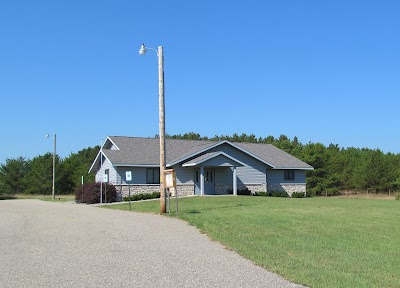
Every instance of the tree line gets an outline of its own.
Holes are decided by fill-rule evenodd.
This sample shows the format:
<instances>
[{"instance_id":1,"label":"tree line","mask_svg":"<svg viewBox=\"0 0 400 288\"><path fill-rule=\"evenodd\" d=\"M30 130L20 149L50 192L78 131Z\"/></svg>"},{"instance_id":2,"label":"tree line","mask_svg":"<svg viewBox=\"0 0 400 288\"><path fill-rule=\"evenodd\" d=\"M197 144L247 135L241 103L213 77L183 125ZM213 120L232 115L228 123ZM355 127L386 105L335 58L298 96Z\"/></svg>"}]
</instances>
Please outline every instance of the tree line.
<instances>
[{"instance_id":1,"label":"tree line","mask_svg":"<svg viewBox=\"0 0 400 288\"><path fill-rule=\"evenodd\" d=\"M28 159L22 156L10 159L6 159L6 162L0 165L0 194L52 194L53 153L47 153L46 154L37 156L32 159ZM88 171L98 152L101 147L97 146L96 147L84 149L76 153L71 153L67 158L63 159L56 155L55 160L55 194L69 194L74 192L75 188L81 186L82 174L85 182L94 182L94 174L88 174Z\"/></svg>"},{"instance_id":2,"label":"tree line","mask_svg":"<svg viewBox=\"0 0 400 288\"><path fill-rule=\"evenodd\" d=\"M307 188L308 192L318 195L327 193L331 195L346 190L367 190L375 192L400 191L400 154L384 153L380 149L358 148L342 148L334 144L326 146L320 143L301 143L296 136L290 140L285 134L277 138L270 136L263 138L245 134L222 135L211 137L202 136L197 133L191 132L180 135L166 135L166 138L196 140L211 140L215 141L226 140L233 142L245 142L271 144L313 166L315 170L307 171ZM22 157L8 159L0 167L0 194L18 193L41 194L51 194L52 180L52 153L48 153L29 159ZM76 187L81 186L81 176L85 175L85 182L94 182L94 175L87 172L101 147L97 146L84 149L63 159L56 155L56 194L64 194L73 193Z\"/></svg>"}]
</instances>

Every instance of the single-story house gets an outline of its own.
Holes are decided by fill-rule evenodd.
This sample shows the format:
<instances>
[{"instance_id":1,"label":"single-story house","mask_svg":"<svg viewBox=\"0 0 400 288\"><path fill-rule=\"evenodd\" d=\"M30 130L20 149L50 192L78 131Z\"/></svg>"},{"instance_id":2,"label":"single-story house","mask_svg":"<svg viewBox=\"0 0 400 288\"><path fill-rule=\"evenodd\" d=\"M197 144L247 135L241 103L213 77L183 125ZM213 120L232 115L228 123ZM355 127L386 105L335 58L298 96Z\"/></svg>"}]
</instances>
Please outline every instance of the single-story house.
<instances>
[{"instance_id":1,"label":"single-story house","mask_svg":"<svg viewBox=\"0 0 400 288\"><path fill-rule=\"evenodd\" d=\"M294 192L306 192L306 170L313 170L313 167L270 144L249 143L224 141L192 140L165 139L166 151L166 169L174 169L176 176L177 191L178 195L223 195L233 191L247 188L253 192L285 191L290 195ZM159 191L160 174L159 163L159 138L149 138L108 136L88 172L96 172L96 182L106 181L116 186L121 197L126 196L129 190L132 194L141 193L148 193Z\"/></svg>"}]
</instances>

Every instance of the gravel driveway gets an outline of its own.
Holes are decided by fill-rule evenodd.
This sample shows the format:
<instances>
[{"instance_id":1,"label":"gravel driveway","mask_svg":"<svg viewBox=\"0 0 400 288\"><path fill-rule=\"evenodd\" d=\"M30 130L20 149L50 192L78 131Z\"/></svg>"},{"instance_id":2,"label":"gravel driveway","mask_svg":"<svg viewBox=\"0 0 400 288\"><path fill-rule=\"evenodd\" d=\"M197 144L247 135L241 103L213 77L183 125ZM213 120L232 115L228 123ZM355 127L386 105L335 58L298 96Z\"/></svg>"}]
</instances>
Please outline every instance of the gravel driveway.
<instances>
[{"instance_id":1,"label":"gravel driveway","mask_svg":"<svg viewBox=\"0 0 400 288\"><path fill-rule=\"evenodd\" d=\"M112 210L77 204L47 202L36 200L2 200L0 204L0 287L163 287L302 287L286 280L255 265L219 244L211 241L197 230L180 220L154 215Z\"/></svg>"}]
</instances>

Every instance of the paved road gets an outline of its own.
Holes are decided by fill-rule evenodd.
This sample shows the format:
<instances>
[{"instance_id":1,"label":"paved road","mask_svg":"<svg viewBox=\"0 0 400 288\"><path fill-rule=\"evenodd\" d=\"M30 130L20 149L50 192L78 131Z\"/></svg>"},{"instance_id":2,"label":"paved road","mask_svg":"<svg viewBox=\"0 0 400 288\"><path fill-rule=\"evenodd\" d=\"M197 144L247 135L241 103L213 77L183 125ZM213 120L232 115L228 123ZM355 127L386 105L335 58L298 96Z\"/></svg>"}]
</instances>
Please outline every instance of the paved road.
<instances>
[{"instance_id":1,"label":"paved road","mask_svg":"<svg viewBox=\"0 0 400 288\"><path fill-rule=\"evenodd\" d=\"M64 203L55 203L36 200L0 200L0 287L7 287L143 287L301 287L288 281L253 264L231 251L226 250L219 244L211 241L195 229L182 221L161 216L104 209L90 206Z\"/></svg>"}]
</instances>

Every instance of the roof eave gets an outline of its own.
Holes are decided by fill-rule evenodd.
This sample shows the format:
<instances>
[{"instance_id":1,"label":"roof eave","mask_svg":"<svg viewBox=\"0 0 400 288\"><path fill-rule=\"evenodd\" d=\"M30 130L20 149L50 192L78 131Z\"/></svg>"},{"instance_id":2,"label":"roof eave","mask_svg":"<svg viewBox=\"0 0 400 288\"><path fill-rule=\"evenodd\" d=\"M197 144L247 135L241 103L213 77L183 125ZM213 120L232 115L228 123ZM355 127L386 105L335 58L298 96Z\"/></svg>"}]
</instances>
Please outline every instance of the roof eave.
<instances>
[{"instance_id":1,"label":"roof eave","mask_svg":"<svg viewBox=\"0 0 400 288\"><path fill-rule=\"evenodd\" d=\"M243 166L247 166L244 163L237 159L233 157L232 157L225 153L221 151L220 152L213 154L215 155L210 155L210 156L206 158L201 160L198 162L187 164L183 164L182 167L187 167L196 166L209 160L219 156L221 155Z\"/></svg>"},{"instance_id":2,"label":"roof eave","mask_svg":"<svg viewBox=\"0 0 400 288\"><path fill-rule=\"evenodd\" d=\"M202 153L217 146L226 141L225 139L224 141L220 142L218 142L215 144L199 151L191 154L183 158L179 159L174 162L170 163L166 163L168 164L165 166L169 167L175 165L188 159L193 157L194 156Z\"/></svg>"},{"instance_id":3,"label":"roof eave","mask_svg":"<svg viewBox=\"0 0 400 288\"><path fill-rule=\"evenodd\" d=\"M112 138L111 140L110 136L108 136L107 139L111 142L113 146L115 146L117 150L121 150L120 149L118 146L118 144L117 146L113 140L112 142Z\"/></svg>"},{"instance_id":4,"label":"roof eave","mask_svg":"<svg viewBox=\"0 0 400 288\"><path fill-rule=\"evenodd\" d=\"M211 149L226 143L232 146L246 154L247 154L252 157L273 168L275 168L276 167L272 164L268 162L261 159L248 151L241 148L235 145L227 140L223 140L223 141L217 143L202 150L192 154L188 156L178 160L172 163L167 164L167 167L175 165L190 158L195 156L196 155L203 153Z\"/></svg>"},{"instance_id":5,"label":"roof eave","mask_svg":"<svg viewBox=\"0 0 400 288\"><path fill-rule=\"evenodd\" d=\"M100 154L104 155L105 159L109 161L111 163L112 163L105 153L101 150L100 150L93 163L88 172L89 174L93 168L95 163L96 163L98 158Z\"/></svg>"},{"instance_id":6,"label":"roof eave","mask_svg":"<svg viewBox=\"0 0 400 288\"><path fill-rule=\"evenodd\" d=\"M272 168L275 170L314 170L314 167L274 167L276 168Z\"/></svg>"},{"instance_id":7,"label":"roof eave","mask_svg":"<svg viewBox=\"0 0 400 288\"><path fill-rule=\"evenodd\" d=\"M90 173L94 166L97 161L98 158L101 152L101 149L96 156L96 157L91 166L89 170L88 171L88 175Z\"/></svg>"},{"instance_id":8,"label":"roof eave","mask_svg":"<svg viewBox=\"0 0 400 288\"><path fill-rule=\"evenodd\" d=\"M156 164L130 164L120 163L116 163L118 164L113 164L114 167L160 167L160 165Z\"/></svg>"}]
</instances>

